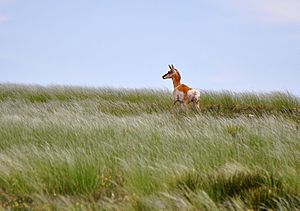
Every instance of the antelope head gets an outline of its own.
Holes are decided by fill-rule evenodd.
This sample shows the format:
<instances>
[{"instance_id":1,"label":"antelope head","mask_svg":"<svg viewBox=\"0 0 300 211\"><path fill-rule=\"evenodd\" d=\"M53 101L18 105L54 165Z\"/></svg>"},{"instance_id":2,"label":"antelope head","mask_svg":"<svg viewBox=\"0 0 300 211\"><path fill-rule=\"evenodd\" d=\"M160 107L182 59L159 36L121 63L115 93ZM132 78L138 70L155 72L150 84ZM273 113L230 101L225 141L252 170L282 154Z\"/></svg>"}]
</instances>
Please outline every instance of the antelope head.
<instances>
[{"instance_id":1,"label":"antelope head","mask_svg":"<svg viewBox=\"0 0 300 211\"><path fill-rule=\"evenodd\" d=\"M180 75L179 74L178 70L173 66L175 65L168 65L170 70L165 74L161 77L164 79L170 79L170 78L172 79L176 77L176 75Z\"/></svg>"}]
</instances>

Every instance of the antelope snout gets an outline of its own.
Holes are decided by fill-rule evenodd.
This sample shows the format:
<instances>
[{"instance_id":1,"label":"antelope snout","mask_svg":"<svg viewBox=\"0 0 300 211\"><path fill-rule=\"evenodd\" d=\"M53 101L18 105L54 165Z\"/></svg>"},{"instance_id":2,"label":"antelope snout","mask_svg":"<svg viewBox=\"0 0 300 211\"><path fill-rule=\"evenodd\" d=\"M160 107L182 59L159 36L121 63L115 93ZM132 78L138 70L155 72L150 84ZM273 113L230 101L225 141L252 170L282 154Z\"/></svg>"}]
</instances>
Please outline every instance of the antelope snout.
<instances>
[{"instance_id":1,"label":"antelope snout","mask_svg":"<svg viewBox=\"0 0 300 211\"><path fill-rule=\"evenodd\" d=\"M165 74L161 77L164 79L167 79L167 76L166 78L167 74Z\"/></svg>"}]
</instances>

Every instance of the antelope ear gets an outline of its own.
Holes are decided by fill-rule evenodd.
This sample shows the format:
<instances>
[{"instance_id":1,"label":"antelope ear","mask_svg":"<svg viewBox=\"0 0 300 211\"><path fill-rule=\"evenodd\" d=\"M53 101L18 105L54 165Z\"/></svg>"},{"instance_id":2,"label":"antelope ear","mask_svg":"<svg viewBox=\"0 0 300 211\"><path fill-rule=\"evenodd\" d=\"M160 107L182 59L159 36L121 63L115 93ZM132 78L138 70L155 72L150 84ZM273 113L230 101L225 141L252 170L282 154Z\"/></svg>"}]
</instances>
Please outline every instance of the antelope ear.
<instances>
[{"instance_id":1,"label":"antelope ear","mask_svg":"<svg viewBox=\"0 0 300 211\"><path fill-rule=\"evenodd\" d=\"M170 69L171 71L172 69L171 65L168 65Z\"/></svg>"}]
</instances>

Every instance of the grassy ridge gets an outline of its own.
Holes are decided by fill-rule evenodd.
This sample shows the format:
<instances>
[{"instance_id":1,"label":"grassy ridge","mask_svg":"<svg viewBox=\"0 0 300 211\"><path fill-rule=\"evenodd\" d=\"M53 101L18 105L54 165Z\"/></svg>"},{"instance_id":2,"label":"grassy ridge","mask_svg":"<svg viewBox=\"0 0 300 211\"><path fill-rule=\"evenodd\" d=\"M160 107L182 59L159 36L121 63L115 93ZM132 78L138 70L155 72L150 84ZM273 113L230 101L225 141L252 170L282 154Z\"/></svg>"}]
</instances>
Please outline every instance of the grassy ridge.
<instances>
[{"instance_id":1,"label":"grassy ridge","mask_svg":"<svg viewBox=\"0 0 300 211\"><path fill-rule=\"evenodd\" d=\"M197 115L192 111L188 114L170 112L171 92L156 90L130 90L98 89L75 87L50 87L26 86L3 84L0 89L0 204L3 208L68 209L98 209L98 208L139 210L168 209L260 209L264 208L281 209L300 209L300 161L299 98L286 93L259 94L247 93L242 94L226 92L202 92L202 114Z\"/></svg>"}]
</instances>

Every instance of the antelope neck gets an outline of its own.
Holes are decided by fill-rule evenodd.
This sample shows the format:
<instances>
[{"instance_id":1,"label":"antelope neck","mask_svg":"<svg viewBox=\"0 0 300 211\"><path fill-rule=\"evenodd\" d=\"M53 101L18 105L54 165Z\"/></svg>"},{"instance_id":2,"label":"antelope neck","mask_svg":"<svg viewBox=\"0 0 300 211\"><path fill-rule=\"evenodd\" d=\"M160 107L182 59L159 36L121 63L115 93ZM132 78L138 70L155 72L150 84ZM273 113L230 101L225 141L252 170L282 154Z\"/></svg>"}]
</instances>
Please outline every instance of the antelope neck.
<instances>
[{"instance_id":1,"label":"antelope neck","mask_svg":"<svg viewBox=\"0 0 300 211\"><path fill-rule=\"evenodd\" d=\"M176 77L172 78L174 87L175 88L181 84L180 81L180 76L176 75L174 76Z\"/></svg>"}]
</instances>

